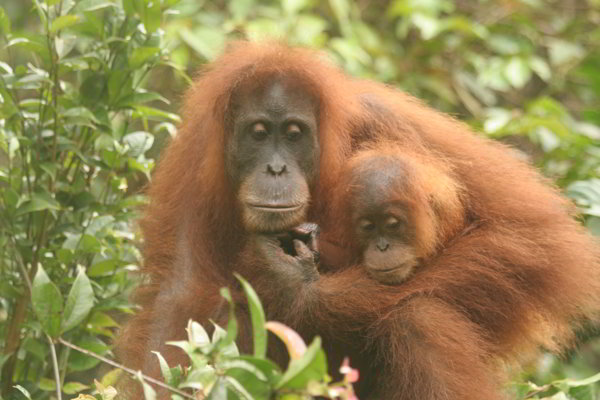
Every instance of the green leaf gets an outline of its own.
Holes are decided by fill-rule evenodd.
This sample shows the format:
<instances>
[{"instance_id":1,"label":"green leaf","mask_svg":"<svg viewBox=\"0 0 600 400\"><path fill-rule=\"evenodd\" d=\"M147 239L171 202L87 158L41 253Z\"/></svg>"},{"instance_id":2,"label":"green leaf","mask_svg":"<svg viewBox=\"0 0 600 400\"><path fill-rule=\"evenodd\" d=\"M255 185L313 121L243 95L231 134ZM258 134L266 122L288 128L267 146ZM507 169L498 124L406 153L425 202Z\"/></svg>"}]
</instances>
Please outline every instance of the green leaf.
<instances>
[{"instance_id":1,"label":"green leaf","mask_svg":"<svg viewBox=\"0 0 600 400\"><path fill-rule=\"evenodd\" d=\"M421 33L421 37L425 40L429 40L433 39L436 35L442 31L441 20L422 13L414 13L411 17L412 23L419 29Z\"/></svg>"},{"instance_id":2,"label":"green leaf","mask_svg":"<svg viewBox=\"0 0 600 400\"><path fill-rule=\"evenodd\" d=\"M33 308L42 326L43 331L53 338L57 337L60 333L61 315L63 308L63 299L59 290L50 279L41 265L38 265L38 269L33 281L32 294L32 302Z\"/></svg>"},{"instance_id":3,"label":"green leaf","mask_svg":"<svg viewBox=\"0 0 600 400\"><path fill-rule=\"evenodd\" d=\"M134 108L139 116L145 117L149 119L153 119L161 121L167 119L177 123L181 122L180 118L177 114L166 112L157 108L150 107L146 106L136 105Z\"/></svg>"},{"instance_id":4,"label":"green leaf","mask_svg":"<svg viewBox=\"0 0 600 400\"><path fill-rule=\"evenodd\" d=\"M216 382L217 376L215 370L212 366L206 364L202 366L198 367L194 363L194 368L190 371L186 377L185 381L179 386L183 388L188 387L199 388L206 388L210 387Z\"/></svg>"},{"instance_id":5,"label":"green leaf","mask_svg":"<svg viewBox=\"0 0 600 400\"><path fill-rule=\"evenodd\" d=\"M57 18L52 22L50 29L50 33L55 33L58 31L76 24L80 21L80 17L76 15L68 14L70 15L64 15Z\"/></svg>"},{"instance_id":6,"label":"green leaf","mask_svg":"<svg viewBox=\"0 0 600 400\"><path fill-rule=\"evenodd\" d=\"M63 116L67 118L67 119L78 118L97 123L99 122L95 115L87 108L82 106L77 106L79 107L74 107L70 108L63 113Z\"/></svg>"},{"instance_id":7,"label":"green leaf","mask_svg":"<svg viewBox=\"0 0 600 400\"><path fill-rule=\"evenodd\" d=\"M129 66L134 69L136 69L140 67L150 59L160 55L160 48L156 47L140 47L133 50L131 55L128 59Z\"/></svg>"},{"instance_id":8,"label":"green leaf","mask_svg":"<svg viewBox=\"0 0 600 400\"><path fill-rule=\"evenodd\" d=\"M237 358L251 364L262 372L269 382L273 385L277 384L281 377L281 370L277 364L270 360L265 358L257 358L252 356L246 355L242 355Z\"/></svg>"},{"instance_id":9,"label":"green leaf","mask_svg":"<svg viewBox=\"0 0 600 400\"><path fill-rule=\"evenodd\" d=\"M257 294L247 281L240 275L236 273L235 276L241 283L247 298L249 306L253 331L253 340L254 356L261 358L265 357L267 349L267 338L265 326L266 319L263 307Z\"/></svg>"},{"instance_id":10,"label":"green leaf","mask_svg":"<svg viewBox=\"0 0 600 400\"><path fill-rule=\"evenodd\" d=\"M62 390L65 393L71 395L81 392L81 391L89 389L89 386L81 383L79 382L68 382L63 385Z\"/></svg>"},{"instance_id":11,"label":"green leaf","mask_svg":"<svg viewBox=\"0 0 600 400\"><path fill-rule=\"evenodd\" d=\"M132 77L130 71L126 70L113 70L110 74L108 81L108 90L109 98L111 102L115 102L121 98L121 97L130 95L132 91L132 86L133 82Z\"/></svg>"},{"instance_id":12,"label":"green leaf","mask_svg":"<svg viewBox=\"0 0 600 400\"><path fill-rule=\"evenodd\" d=\"M20 391L27 399L31 400L31 396L29 392L23 387L19 385L14 385L13 387Z\"/></svg>"},{"instance_id":13,"label":"green leaf","mask_svg":"<svg viewBox=\"0 0 600 400\"><path fill-rule=\"evenodd\" d=\"M531 76L531 71L530 67L527 62L521 58L517 57L513 57L506 66L505 71L505 76L511 85L517 89L521 88L530 80Z\"/></svg>"},{"instance_id":14,"label":"green leaf","mask_svg":"<svg viewBox=\"0 0 600 400\"><path fill-rule=\"evenodd\" d=\"M552 77L552 73L550 68L547 62L543 59L539 57L533 57L529 62L530 67L542 80L547 81Z\"/></svg>"},{"instance_id":15,"label":"green leaf","mask_svg":"<svg viewBox=\"0 0 600 400\"><path fill-rule=\"evenodd\" d=\"M207 27L197 27L193 32L186 28L181 29L179 32L181 39L197 53L207 60L214 60L218 54L220 54L224 47L226 38L224 33L221 30Z\"/></svg>"},{"instance_id":16,"label":"green leaf","mask_svg":"<svg viewBox=\"0 0 600 400\"><path fill-rule=\"evenodd\" d=\"M158 359L160 367L161 372L165 381L165 382L169 383L172 381L173 377L171 373L171 370L168 364L162 355L157 351L152 351L152 353L156 355Z\"/></svg>"},{"instance_id":17,"label":"green leaf","mask_svg":"<svg viewBox=\"0 0 600 400\"><path fill-rule=\"evenodd\" d=\"M219 340L218 348L223 349L228 347L233 344L237 335L238 329L237 320L236 320L234 303L230 293L227 288L221 288L220 291L221 296L225 298L229 304L229 316L227 325L227 329L225 337ZM212 341L215 341L214 336ZM215 332L217 331L215 328Z\"/></svg>"},{"instance_id":18,"label":"green leaf","mask_svg":"<svg viewBox=\"0 0 600 400\"><path fill-rule=\"evenodd\" d=\"M95 11L103 8L112 7L118 7L113 1L103 0L80 0L74 9L80 12L84 12Z\"/></svg>"},{"instance_id":19,"label":"green leaf","mask_svg":"<svg viewBox=\"0 0 600 400\"><path fill-rule=\"evenodd\" d=\"M56 390L56 385L54 380L49 378L41 378L38 384L38 386L40 390L45 391L52 392Z\"/></svg>"},{"instance_id":20,"label":"green leaf","mask_svg":"<svg viewBox=\"0 0 600 400\"><path fill-rule=\"evenodd\" d=\"M147 383L145 381L142 376L141 371L138 371L137 378L141 383L142 384L144 396L145 400L155 400L156 398L156 393L152 387Z\"/></svg>"},{"instance_id":21,"label":"green leaf","mask_svg":"<svg viewBox=\"0 0 600 400\"><path fill-rule=\"evenodd\" d=\"M237 359L223 362L220 367L225 369L225 375L233 379L228 381L233 385L235 391L239 393L239 387L243 387L243 393L247 393L250 399L270 399L271 390L269 382L266 375L252 364L240 359Z\"/></svg>"},{"instance_id":22,"label":"green leaf","mask_svg":"<svg viewBox=\"0 0 600 400\"><path fill-rule=\"evenodd\" d=\"M67 298L63 315L62 332L65 332L75 327L86 318L93 306L94 300L94 293L89 280L82 268L75 280Z\"/></svg>"},{"instance_id":23,"label":"green leaf","mask_svg":"<svg viewBox=\"0 0 600 400\"><path fill-rule=\"evenodd\" d=\"M569 42L565 40L561 39L551 39L549 42L549 52L551 64L556 66L571 63L580 59L585 55L585 50L578 44Z\"/></svg>"},{"instance_id":24,"label":"green leaf","mask_svg":"<svg viewBox=\"0 0 600 400\"><path fill-rule=\"evenodd\" d=\"M3 35L8 36L11 30L11 26L10 19L3 8L1 6L0 9L0 35Z\"/></svg>"},{"instance_id":25,"label":"green leaf","mask_svg":"<svg viewBox=\"0 0 600 400\"><path fill-rule=\"evenodd\" d=\"M97 359L79 352L71 352L68 362L69 369L73 371L83 371L91 369L101 362ZM105 354L109 351L109 347L102 341L96 337L89 336L75 342L75 344L91 352L101 355Z\"/></svg>"},{"instance_id":26,"label":"green leaf","mask_svg":"<svg viewBox=\"0 0 600 400\"><path fill-rule=\"evenodd\" d=\"M19 194L11 188L7 188L3 190L3 199L5 207L9 209L14 209L18 203L19 199Z\"/></svg>"},{"instance_id":27,"label":"green leaf","mask_svg":"<svg viewBox=\"0 0 600 400\"><path fill-rule=\"evenodd\" d=\"M314 380L319 381L323 379L327 372L327 367L326 358L321 346L321 339L317 336L313 341L301 358L290 361L288 368L284 373L280 381L276 386L277 389L301 389L305 388L309 381Z\"/></svg>"},{"instance_id":28,"label":"green leaf","mask_svg":"<svg viewBox=\"0 0 600 400\"><path fill-rule=\"evenodd\" d=\"M189 320L187 329L188 337L188 341L192 343L195 347L201 347L206 346L210 344L210 339L208 334L202 325L194 321Z\"/></svg>"},{"instance_id":29,"label":"green leaf","mask_svg":"<svg viewBox=\"0 0 600 400\"><path fill-rule=\"evenodd\" d=\"M117 327L118 323L110 316L102 312L97 311L89 318L88 324L94 327L100 328L111 327Z\"/></svg>"},{"instance_id":30,"label":"green leaf","mask_svg":"<svg viewBox=\"0 0 600 400\"><path fill-rule=\"evenodd\" d=\"M294 15L304 8L308 6L308 1L306 0L282 0L281 5L282 3L282 8L286 13L290 15Z\"/></svg>"},{"instance_id":31,"label":"green leaf","mask_svg":"<svg viewBox=\"0 0 600 400\"><path fill-rule=\"evenodd\" d=\"M135 0L122 0L122 5L126 15L130 17L134 15L136 10L135 9Z\"/></svg>"},{"instance_id":32,"label":"green leaf","mask_svg":"<svg viewBox=\"0 0 600 400\"><path fill-rule=\"evenodd\" d=\"M13 160L15 156L17 151L20 147L20 143L17 137L11 137L9 140L8 147L8 151L9 159Z\"/></svg>"},{"instance_id":33,"label":"green leaf","mask_svg":"<svg viewBox=\"0 0 600 400\"><path fill-rule=\"evenodd\" d=\"M217 400L228 399L226 380L223 377L219 377L206 398L206 400Z\"/></svg>"},{"instance_id":34,"label":"green leaf","mask_svg":"<svg viewBox=\"0 0 600 400\"><path fill-rule=\"evenodd\" d=\"M143 3L144 3L142 13L142 20L145 28L148 33L153 33L160 27L161 19L162 13L161 15L160 0L144 0Z\"/></svg>"},{"instance_id":35,"label":"green leaf","mask_svg":"<svg viewBox=\"0 0 600 400\"><path fill-rule=\"evenodd\" d=\"M166 98L155 92L142 92L140 91L124 97L118 102L117 107L133 106L135 105L153 101L159 101L165 104L170 104L170 101Z\"/></svg>"},{"instance_id":36,"label":"green leaf","mask_svg":"<svg viewBox=\"0 0 600 400\"><path fill-rule=\"evenodd\" d=\"M143 154L152 147L154 141L154 137L150 133L142 131L136 131L138 132L129 133L123 137L123 143L129 146L128 154L133 157L137 157Z\"/></svg>"}]
</instances>

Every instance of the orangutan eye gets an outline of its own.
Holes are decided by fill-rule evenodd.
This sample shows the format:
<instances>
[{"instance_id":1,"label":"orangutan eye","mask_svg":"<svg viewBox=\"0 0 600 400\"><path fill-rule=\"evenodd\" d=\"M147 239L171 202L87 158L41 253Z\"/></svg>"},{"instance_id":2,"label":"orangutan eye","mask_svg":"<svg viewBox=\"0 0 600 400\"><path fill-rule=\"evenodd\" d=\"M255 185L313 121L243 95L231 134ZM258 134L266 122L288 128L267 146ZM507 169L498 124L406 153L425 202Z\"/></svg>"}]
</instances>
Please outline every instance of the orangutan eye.
<instances>
[{"instance_id":1,"label":"orangutan eye","mask_svg":"<svg viewBox=\"0 0 600 400\"><path fill-rule=\"evenodd\" d=\"M390 231L394 231L398 230L401 226L401 221L394 217L390 217L386 219L385 223L386 229Z\"/></svg>"},{"instance_id":2,"label":"orangutan eye","mask_svg":"<svg viewBox=\"0 0 600 400\"><path fill-rule=\"evenodd\" d=\"M268 132L264 124L260 122L256 122L252 127L252 132L251 132L253 139L257 141L261 141L265 139L268 135Z\"/></svg>"},{"instance_id":3,"label":"orangutan eye","mask_svg":"<svg viewBox=\"0 0 600 400\"><path fill-rule=\"evenodd\" d=\"M371 232L375 230L375 224L370 221L371 220L365 219L363 219L359 221L358 226L361 232Z\"/></svg>"},{"instance_id":4,"label":"orangutan eye","mask_svg":"<svg viewBox=\"0 0 600 400\"><path fill-rule=\"evenodd\" d=\"M302 134L302 131L298 124L294 123L292 123L287 126L286 132L286 136L288 140L293 142L299 140Z\"/></svg>"}]
</instances>

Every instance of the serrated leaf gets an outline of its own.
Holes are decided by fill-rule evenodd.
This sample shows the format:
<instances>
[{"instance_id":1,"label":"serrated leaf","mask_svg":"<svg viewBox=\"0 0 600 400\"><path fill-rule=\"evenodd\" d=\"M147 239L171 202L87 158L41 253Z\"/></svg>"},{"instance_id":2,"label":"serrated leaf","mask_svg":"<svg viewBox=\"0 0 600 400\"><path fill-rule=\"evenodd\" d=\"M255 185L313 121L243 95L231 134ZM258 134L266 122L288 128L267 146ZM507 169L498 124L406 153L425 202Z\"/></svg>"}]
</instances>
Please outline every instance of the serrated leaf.
<instances>
[{"instance_id":1,"label":"serrated leaf","mask_svg":"<svg viewBox=\"0 0 600 400\"><path fill-rule=\"evenodd\" d=\"M63 316L62 331L65 332L75 327L87 317L93 306L94 300L94 293L90 282L83 269L80 269L79 273L75 280L67 298Z\"/></svg>"},{"instance_id":2,"label":"serrated leaf","mask_svg":"<svg viewBox=\"0 0 600 400\"><path fill-rule=\"evenodd\" d=\"M32 286L32 302L33 308L41 325L45 333L54 338L58 336L60 332L61 317L61 313L63 309L63 299L59 290L50 279L41 265L39 265L38 270L34 278Z\"/></svg>"}]
</instances>

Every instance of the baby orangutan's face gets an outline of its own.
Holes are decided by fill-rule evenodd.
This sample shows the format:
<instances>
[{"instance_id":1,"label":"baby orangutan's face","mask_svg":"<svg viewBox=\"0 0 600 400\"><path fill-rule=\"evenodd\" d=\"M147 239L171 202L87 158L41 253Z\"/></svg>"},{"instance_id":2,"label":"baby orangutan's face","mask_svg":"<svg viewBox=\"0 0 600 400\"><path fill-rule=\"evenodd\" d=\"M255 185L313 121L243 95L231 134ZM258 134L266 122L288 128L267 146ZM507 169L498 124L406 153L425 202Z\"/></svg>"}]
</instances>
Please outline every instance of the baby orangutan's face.
<instances>
[{"instance_id":1,"label":"baby orangutan's face","mask_svg":"<svg viewBox=\"0 0 600 400\"><path fill-rule=\"evenodd\" d=\"M383 283L396 284L403 282L411 275L418 264L417 252L414 243L414 231L405 212L397 207L388 207L382 206L379 212L362 215L358 214L355 220L356 236L362 251L362 264L373 278Z\"/></svg>"}]
</instances>

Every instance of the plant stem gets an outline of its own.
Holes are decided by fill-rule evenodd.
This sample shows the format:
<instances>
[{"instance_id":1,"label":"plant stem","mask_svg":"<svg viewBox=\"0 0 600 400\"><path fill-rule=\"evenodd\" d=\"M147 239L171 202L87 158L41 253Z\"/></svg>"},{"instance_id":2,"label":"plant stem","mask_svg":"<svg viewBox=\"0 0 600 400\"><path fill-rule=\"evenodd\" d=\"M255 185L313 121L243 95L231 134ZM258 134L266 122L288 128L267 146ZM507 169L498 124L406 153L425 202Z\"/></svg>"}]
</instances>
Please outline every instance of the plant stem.
<instances>
[{"instance_id":1,"label":"plant stem","mask_svg":"<svg viewBox=\"0 0 600 400\"><path fill-rule=\"evenodd\" d=\"M126 372L135 377L140 376L145 380L159 387L164 388L185 398L195 400L200 399L192 395L181 390L171 387L164 383L158 380L142 374L140 371L137 371L124 366L116 362L80 347L69 342L59 337L57 341L64 345L82 353L86 355L97 359L107 364L120 369Z\"/></svg>"},{"instance_id":2,"label":"plant stem","mask_svg":"<svg viewBox=\"0 0 600 400\"><path fill-rule=\"evenodd\" d=\"M62 400L62 388L60 374L58 366L58 362L54 343L52 339L49 335L46 335L48 342L49 342L51 355L54 374L55 379L56 389L57 400Z\"/></svg>"}]
</instances>

